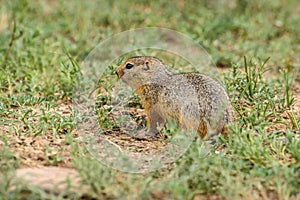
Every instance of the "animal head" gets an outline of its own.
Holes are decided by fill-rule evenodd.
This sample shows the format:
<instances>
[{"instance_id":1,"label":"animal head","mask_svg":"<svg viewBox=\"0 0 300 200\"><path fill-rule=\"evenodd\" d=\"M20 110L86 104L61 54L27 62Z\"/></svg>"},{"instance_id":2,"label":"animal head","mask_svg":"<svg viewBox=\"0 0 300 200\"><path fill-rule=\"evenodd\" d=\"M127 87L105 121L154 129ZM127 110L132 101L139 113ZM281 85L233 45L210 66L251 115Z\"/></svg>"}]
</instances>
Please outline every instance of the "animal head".
<instances>
[{"instance_id":1,"label":"animal head","mask_svg":"<svg viewBox=\"0 0 300 200\"><path fill-rule=\"evenodd\" d=\"M162 80L166 75L170 74L170 73L159 59L154 57L140 56L136 56L138 57L132 57L128 59L123 63L119 66L117 67L116 72L117 75L121 80L134 89L136 89L141 86L147 84L156 83Z\"/></svg>"}]
</instances>

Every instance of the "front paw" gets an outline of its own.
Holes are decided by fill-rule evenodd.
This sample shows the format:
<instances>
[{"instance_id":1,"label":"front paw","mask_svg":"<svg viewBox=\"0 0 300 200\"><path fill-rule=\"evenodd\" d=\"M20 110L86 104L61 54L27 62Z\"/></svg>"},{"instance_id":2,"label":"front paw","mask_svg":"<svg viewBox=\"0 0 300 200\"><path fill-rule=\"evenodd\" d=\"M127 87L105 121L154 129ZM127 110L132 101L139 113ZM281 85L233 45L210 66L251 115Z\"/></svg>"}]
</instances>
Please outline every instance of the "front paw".
<instances>
[{"instance_id":1,"label":"front paw","mask_svg":"<svg viewBox=\"0 0 300 200\"><path fill-rule=\"evenodd\" d=\"M143 130L139 130L135 135L133 135L134 138L139 139L148 139L153 137L157 134L147 131Z\"/></svg>"}]
</instances>

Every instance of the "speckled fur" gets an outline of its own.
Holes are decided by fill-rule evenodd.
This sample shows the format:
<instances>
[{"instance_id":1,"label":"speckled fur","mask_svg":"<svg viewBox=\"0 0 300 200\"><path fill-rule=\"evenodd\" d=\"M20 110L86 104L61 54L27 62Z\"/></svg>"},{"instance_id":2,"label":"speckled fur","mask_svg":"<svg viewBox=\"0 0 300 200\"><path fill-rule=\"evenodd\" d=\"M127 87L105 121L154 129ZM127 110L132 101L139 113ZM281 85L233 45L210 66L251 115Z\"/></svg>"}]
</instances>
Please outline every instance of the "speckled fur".
<instances>
[{"instance_id":1,"label":"speckled fur","mask_svg":"<svg viewBox=\"0 0 300 200\"><path fill-rule=\"evenodd\" d=\"M202 138L207 135L209 137L218 133L226 134L227 126L232 120L232 110L230 105L228 96L222 86L217 82L211 78L205 75L197 73L177 74L172 73L168 69L158 58L142 56L130 58L116 69L117 76L134 89L136 93L140 95L143 106L147 116L147 121L148 131L145 135L150 136L155 135L165 123L168 118L176 119L182 129L189 129L197 130ZM134 65L130 70L126 68L127 62Z\"/></svg>"}]
</instances>

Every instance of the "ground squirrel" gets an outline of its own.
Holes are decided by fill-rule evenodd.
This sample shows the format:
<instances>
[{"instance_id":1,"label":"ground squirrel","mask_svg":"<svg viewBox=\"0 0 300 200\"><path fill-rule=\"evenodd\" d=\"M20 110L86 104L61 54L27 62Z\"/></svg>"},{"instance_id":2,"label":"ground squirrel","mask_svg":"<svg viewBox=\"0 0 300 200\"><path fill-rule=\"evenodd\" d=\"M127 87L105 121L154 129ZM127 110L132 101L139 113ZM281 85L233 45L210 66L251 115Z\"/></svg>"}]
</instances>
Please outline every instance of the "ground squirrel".
<instances>
[{"instance_id":1,"label":"ground squirrel","mask_svg":"<svg viewBox=\"0 0 300 200\"><path fill-rule=\"evenodd\" d=\"M228 96L222 86L215 80L205 75L198 73L192 73L180 74L172 73L158 58L146 56L136 56L128 59L116 69L116 74L123 82L131 87L140 97L146 113L148 131L143 134L136 137L151 137L158 133L169 117L177 121L180 128L197 130L202 138L220 133L225 134L227 125L232 120L231 109Z\"/></svg>"}]
</instances>

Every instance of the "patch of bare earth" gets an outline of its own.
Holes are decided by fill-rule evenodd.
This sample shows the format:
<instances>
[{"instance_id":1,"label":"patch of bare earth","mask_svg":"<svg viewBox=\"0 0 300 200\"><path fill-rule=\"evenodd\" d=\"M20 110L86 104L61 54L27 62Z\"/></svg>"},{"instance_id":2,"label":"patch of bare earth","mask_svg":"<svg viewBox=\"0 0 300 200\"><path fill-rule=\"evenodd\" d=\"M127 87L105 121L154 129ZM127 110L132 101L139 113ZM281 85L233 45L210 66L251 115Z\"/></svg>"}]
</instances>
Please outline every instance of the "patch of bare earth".
<instances>
[{"instance_id":1,"label":"patch of bare earth","mask_svg":"<svg viewBox=\"0 0 300 200\"><path fill-rule=\"evenodd\" d=\"M292 114L294 114L296 118L300 118L300 82L298 82L294 81L293 86L292 92L293 92L294 101L289 110L288 108L283 114L282 112L281 116L283 120L281 121L285 121L285 123L281 123L273 124L267 128L267 131L270 132L279 131L283 131L287 129L295 129L294 125L291 122L292 119L291 118Z\"/></svg>"},{"instance_id":2,"label":"patch of bare earth","mask_svg":"<svg viewBox=\"0 0 300 200\"><path fill-rule=\"evenodd\" d=\"M68 194L74 192L78 194L80 192L84 193L87 189L83 190L80 178L77 172L73 167L71 161L71 146L67 139L63 131L54 137L53 132L50 130L45 131L36 136L28 134L28 130L24 124L17 119L12 118L12 116L8 116L4 121L8 122L0 126L0 133L6 138L6 142L1 141L0 148L6 144L19 162L19 167L11 180L19 185L19 184L23 185L22 188L33 187L40 188L51 193L58 194L64 193ZM61 104L49 111L65 117L70 117L70 110L68 104ZM41 112L37 107L32 107L33 112L37 114ZM74 130L73 133L73 138L78 138ZM9 189L12 191L16 188L14 186ZM15 129L21 130L16 132ZM1 172L0 175L0 180L1 179Z\"/></svg>"},{"instance_id":3,"label":"patch of bare earth","mask_svg":"<svg viewBox=\"0 0 300 200\"><path fill-rule=\"evenodd\" d=\"M4 126L0 127L0 131L8 137L7 143L10 149L15 155L19 162L20 168L36 167L49 166L72 167L71 161L71 157L70 152L71 148L70 144L66 140L64 134L57 134L54 138L53 132L49 130L40 134L36 136L26 134L26 128L23 123L14 119L9 119L13 124L15 126L24 131L24 134L17 134L13 132L11 128L12 124L5 124ZM70 114L69 105L65 104L61 104L56 108L58 113L62 116L68 117ZM37 113L40 112L38 109L34 108ZM74 138L77 138L77 135L73 135Z\"/></svg>"},{"instance_id":4,"label":"patch of bare earth","mask_svg":"<svg viewBox=\"0 0 300 200\"><path fill-rule=\"evenodd\" d=\"M115 110L118 110L114 112L113 111L111 116L107 116L113 122L115 118L121 117L119 115L125 114L130 115L135 117L129 119L126 123L125 127L116 127L111 130L106 131L102 136L108 141L112 144L119 148L119 149L129 151L133 153L144 153L145 155L152 152L163 149L167 144L165 139L162 134L157 135L153 137L145 139L138 139L134 138L134 135L130 135L126 130L132 130L136 125L143 126L141 120L134 120L138 118L141 119L147 118L143 110L131 107L132 108L125 108L116 106ZM147 127L142 128L145 130ZM131 134L136 134L135 132Z\"/></svg>"},{"instance_id":5,"label":"patch of bare earth","mask_svg":"<svg viewBox=\"0 0 300 200\"><path fill-rule=\"evenodd\" d=\"M8 137L6 144L7 144L19 162L19 169L17 169L14 180L20 181L22 183L29 184L34 187L39 187L47 191L54 192L65 191L70 186L73 188L80 187L80 179L71 162L71 146L66 139L64 134L57 134L55 139L52 131L47 131L35 136L28 134L26 129L21 122L15 119L9 119L8 121L15 121L14 125L25 132L19 135L10 129L11 123L0 127L0 131ZM125 151L147 154L163 148L166 144L166 142L158 136L158 137L146 140L140 140L136 139L118 129L105 132L104 137ZM70 115L69 105L61 104L56 109L61 115L67 117ZM74 139L79 139L77 131L73 131L72 134ZM36 113L40 112L38 108L32 108ZM135 114L141 113L141 109L138 113L135 108L134 110ZM68 185L67 180L71 180Z\"/></svg>"},{"instance_id":6,"label":"patch of bare earth","mask_svg":"<svg viewBox=\"0 0 300 200\"><path fill-rule=\"evenodd\" d=\"M89 188L82 186L81 179L79 175L75 169L66 168L60 167L54 167L51 166L47 167L42 167L36 168L34 167L21 169L17 169L15 176L13 180L17 182L22 185L23 184L26 186L29 182L31 187L36 187L55 194L60 196L62 193L69 194L75 192L78 196L84 194ZM10 190L14 190L13 186Z\"/></svg>"},{"instance_id":7,"label":"patch of bare earth","mask_svg":"<svg viewBox=\"0 0 300 200\"><path fill-rule=\"evenodd\" d=\"M163 140L158 136L151 138L143 140L133 138L133 137L121 131L117 130L113 131L106 132L104 137L108 140L112 142L123 150L125 150L133 152L142 152L146 154L155 151L163 149L165 145L166 147L167 142Z\"/></svg>"},{"instance_id":8,"label":"patch of bare earth","mask_svg":"<svg viewBox=\"0 0 300 200\"><path fill-rule=\"evenodd\" d=\"M61 137L54 139L52 135L40 135L35 137L31 136L22 136L18 137L18 136L11 138L9 145L14 153L15 152L16 157L20 160L20 168L48 166L51 165L65 167L72 167L71 161L70 150L71 150L70 145L66 143L64 139Z\"/></svg>"},{"instance_id":9,"label":"patch of bare earth","mask_svg":"<svg viewBox=\"0 0 300 200\"><path fill-rule=\"evenodd\" d=\"M71 151L70 145L66 140L62 134L58 135L57 138L53 138L53 134L50 132L35 137L33 136L28 136L8 135L10 134L5 127L0 127L0 131L9 136L8 144L10 148L15 154L20 161L20 168L17 172L17 176L24 179L26 181L31 182L35 185L44 187L40 183L42 181L56 183L60 182L68 177L72 178L72 182L77 186L79 180L76 172L72 169L69 170L65 168L72 168L70 151ZM117 128L113 130L108 131L104 134L105 138L113 143L123 150L127 150L133 152L145 153L146 154L163 148L166 144L166 142L161 136L147 140L138 140L123 132ZM297 117L300 117L300 82L295 82L293 86L293 91L295 100L290 110L283 113L282 117L288 119L288 112L293 111ZM268 131L275 131L273 130L283 131L288 128L294 128L289 124L277 124L269 127ZM224 199L223 197L215 196L206 196L199 195L194 199ZM68 105L61 105L62 115L69 115L70 113ZM74 139L79 137L74 130L73 135ZM155 198L160 198L160 194L153 194ZM141 113L134 110L133 113L141 115ZM49 185L46 184L44 188L49 189ZM56 167L46 167L44 166L58 166ZM54 176L48 177L51 173Z\"/></svg>"}]
</instances>

